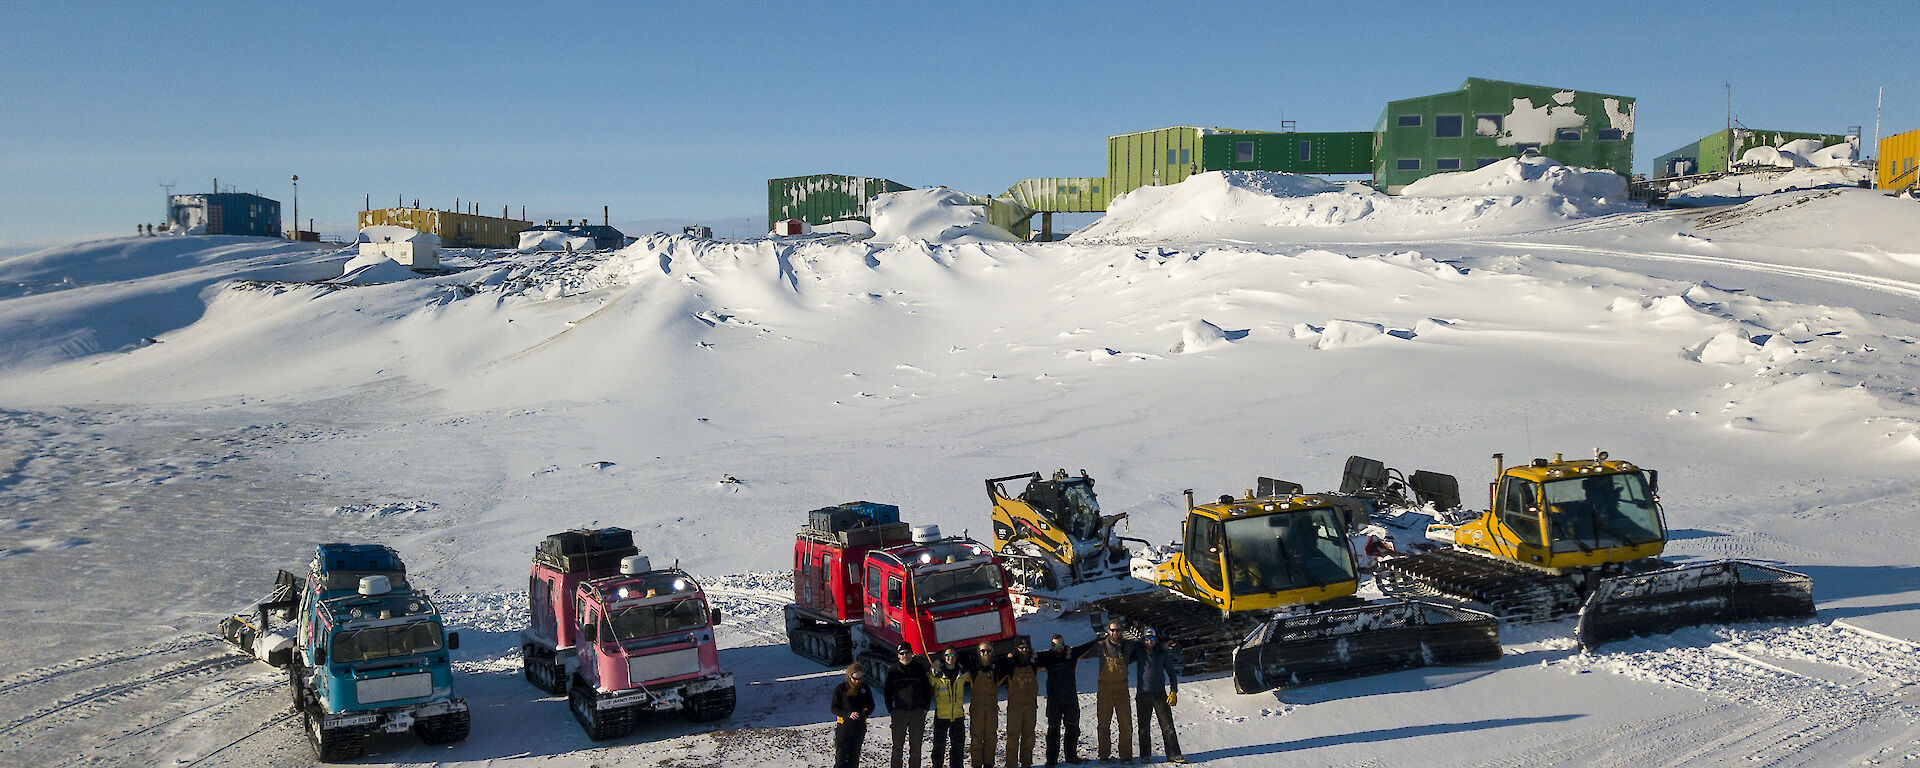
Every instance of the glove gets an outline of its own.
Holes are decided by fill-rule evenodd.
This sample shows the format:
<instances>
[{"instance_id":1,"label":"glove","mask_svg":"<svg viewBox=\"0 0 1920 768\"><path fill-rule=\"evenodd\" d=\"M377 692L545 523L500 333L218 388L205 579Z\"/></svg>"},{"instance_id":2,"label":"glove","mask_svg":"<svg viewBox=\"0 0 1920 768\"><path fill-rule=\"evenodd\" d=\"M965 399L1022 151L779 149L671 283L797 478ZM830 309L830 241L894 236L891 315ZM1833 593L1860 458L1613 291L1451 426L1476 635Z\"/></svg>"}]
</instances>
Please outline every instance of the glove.
<instances>
[{"instance_id":1,"label":"glove","mask_svg":"<svg viewBox=\"0 0 1920 768\"><path fill-rule=\"evenodd\" d=\"M1177 704L1177 692L1169 692L1166 697L1166 701L1169 707L1176 706Z\"/></svg>"}]
</instances>

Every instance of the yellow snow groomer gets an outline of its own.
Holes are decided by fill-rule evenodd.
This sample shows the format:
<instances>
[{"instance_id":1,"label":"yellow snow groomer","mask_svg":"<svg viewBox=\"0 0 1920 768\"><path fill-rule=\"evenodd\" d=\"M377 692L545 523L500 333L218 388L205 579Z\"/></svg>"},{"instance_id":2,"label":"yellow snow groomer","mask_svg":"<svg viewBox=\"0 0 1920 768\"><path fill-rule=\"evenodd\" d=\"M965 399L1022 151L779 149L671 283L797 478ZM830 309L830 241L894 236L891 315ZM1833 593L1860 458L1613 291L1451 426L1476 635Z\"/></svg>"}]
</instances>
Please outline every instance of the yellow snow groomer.
<instances>
[{"instance_id":1,"label":"yellow snow groomer","mask_svg":"<svg viewBox=\"0 0 1920 768\"><path fill-rule=\"evenodd\" d=\"M1668 537L1657 495L1658 473L1597 451L1593 459L1538 459L1508 468L1496 453L1496 480L1489 484L1489 509L1467 519L1428 527L1428 540L1453 544L1451 548L1384 560L1375 568L1382 590L1390 594L1438 594L1485 607L1505 620L1521 622L1550 620L1578 612L1577 639L1586 647L1627 636L1667 631L1694 624L1813 616L1810 578L1801 574L1739 560L1676 565L1660 558Z\"/></svg>"},{"instance_id":2,"label":"yellow snow groomer","mask_svg":"<svg viewBox=\"0 0 1920 768\"><path fill-rule=\"evenodd\" d=\"M1485 613L1417 600L1393 599L1369 602L1355 597L1359 576L1348 533L1358 504L1351 498L1328 494L1300 494L1297 485L1282 489L1265 480L1262 494L1248 493L1245 498L1221 497L1216 504L1193 506L1190 494L1179 550L1156 566L1154 581L1160 589L1098 600L1097 606L1137 627L1155 627L1160 637L1182 652L1188 671L1203 672L1232 668L1236 689L1246 694L1282 686L1341 679L1403 668L1498 659L1501 654L1496 619Z\"/></svg>"}]
</instances>

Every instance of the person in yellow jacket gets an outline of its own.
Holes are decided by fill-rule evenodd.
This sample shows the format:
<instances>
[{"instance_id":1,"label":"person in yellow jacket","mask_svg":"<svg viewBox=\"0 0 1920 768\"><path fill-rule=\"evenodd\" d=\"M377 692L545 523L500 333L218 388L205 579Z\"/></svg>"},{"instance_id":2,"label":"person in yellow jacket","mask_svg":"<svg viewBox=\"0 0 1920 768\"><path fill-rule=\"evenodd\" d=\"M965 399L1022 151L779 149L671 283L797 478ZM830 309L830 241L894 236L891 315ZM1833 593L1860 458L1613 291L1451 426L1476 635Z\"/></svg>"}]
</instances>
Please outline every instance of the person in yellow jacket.
<instances>
[{"instance_id":1,"label":"person in yellow jacket","mask_svg":"<svg viewBox=\"0 0 1920 768\"><path fill-rule=\"evenodd\" d=\"M1119 621L1110 621L1092 655L1098 660L1096 697L1099 761L1110 761L1111 749L1109 722L1117 720L1119 754L1122 762L1132 762L1132 698L1129 694L1129 667L1133 659L1135 642L1123 638Z\"/></svg>"},{"instance_id":2,"label":"person in yellow jacket","mask_svg":"<svg viewBox=\"0 0 1920 768\"><path fill-rule=\"evenodd\" d=\"M934 691L933 750L929 768L941 768L943 752L946 756L947 768L962 768L961 757L965 736L964 719L965 715L964 694L968 679L961 666L957 649L950 647L937 657L929 652L929 680Z\"/></svg>"},{"instance_id":3,"label":"person in yellow jacket","mask_svg":"<svg viewBox=\"0 0 1920 768\"><path fill-rule=\"evenodd\" d=\"M1029 642L1024 636L1017 640L1015 652L1004 657L1007 702L1005 768L1032 768L1035 740L1039 685L1037 672L1038 668Z\"/></svg>"},{"instance_id":4,"label":"person in yellow jacket","mask_svg":"<svg viewBox=\"0 0 1920 768\"><path fill-rule=\"evenodd\" d=\"M997 738L999 714L999 688L1005 678L1005 658L996 658L990 642L981 642L969 672L971 748L972 768L994 768L993 760Z\"/></svg>"}]
</instances>

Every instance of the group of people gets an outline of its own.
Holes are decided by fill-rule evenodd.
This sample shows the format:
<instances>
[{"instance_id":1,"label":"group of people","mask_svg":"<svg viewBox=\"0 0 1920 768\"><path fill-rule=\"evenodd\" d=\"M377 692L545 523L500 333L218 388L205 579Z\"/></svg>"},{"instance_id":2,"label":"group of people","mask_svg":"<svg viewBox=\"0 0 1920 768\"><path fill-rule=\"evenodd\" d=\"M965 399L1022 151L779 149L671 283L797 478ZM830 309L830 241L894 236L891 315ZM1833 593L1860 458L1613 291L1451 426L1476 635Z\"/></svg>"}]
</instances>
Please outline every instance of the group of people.
<instances>
[{"instance_id":1,"label":"group of people","mask_svg":"<svg viewBox=\"0 0 1920 768\"><path fill-rule=\"evenodd\" d=\"M1036 653L1023 637L1012 652L1000 654L984 641L970 654L951 647L922 657L903 643L884 672L881 696L891 720L892 767L920 768L929 712L933 721L931 768L961 768L962 752L971 733L970 768L992 768L1000 731L1000 689L1006 689L1004 768L1032 768L1041 673L1045 672L1045 767L1055 768L1064 749L1065 763L1081 764L1077 665L1091 655L1098 663L1096 698L1099 761L1112 761L1116 725L1119 761L1132 763L1134 729L1137 718L1139 755L1143 764L1151 757L1151 726L1155 719L1169 761L1185 763L1171 721L1181 667L1178 650L1161 644L1150 627L1138 642L1124 637L1118 622L1110 622L1104 634L1084 644L1070 647L1059 634L1053 635L1049 649ZM844 681L833 692L835 768L857 767L868 724L876 705L865 665L857 661L846 669Z\"/></svg>"}]
</instances>

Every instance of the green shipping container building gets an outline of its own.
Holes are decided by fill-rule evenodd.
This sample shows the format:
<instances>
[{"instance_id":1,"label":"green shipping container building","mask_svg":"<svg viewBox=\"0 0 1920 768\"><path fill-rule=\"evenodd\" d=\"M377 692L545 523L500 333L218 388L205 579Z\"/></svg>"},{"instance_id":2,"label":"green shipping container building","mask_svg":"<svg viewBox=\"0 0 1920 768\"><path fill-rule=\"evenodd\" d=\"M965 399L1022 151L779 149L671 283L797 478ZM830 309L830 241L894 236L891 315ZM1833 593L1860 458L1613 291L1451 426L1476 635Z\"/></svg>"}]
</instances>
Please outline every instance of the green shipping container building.
<instances>
[{"instance_id":1,"label":"green shipping container building","mask_svg":"<svg viewBox=\"0 0 1920 768\"><path fill-rule=\"evenodd\" d=\"M1206 171L1227 170L1251 170L1309 174L1369 174L1372 170L1373 133L1367 132L1295 133L1248 132L1228 132L1203 135L1202 169Z\"/></svg>"},{"instance_id":2,"label":"green shipping container building","mask_svg":"<svg viewBox=\"0 0 1920 768\"><path fill-rule=\"evenodd\" d=\"M870 222L869 202L881 193L904 191L912 188L887 179L833 174L816 174L768 180L768 226L771 230L777 222L789 219L798 219L812 225L850 219Z\"/></svg>"},{"instance_id":3,"label":"green shipping container building","mask_svg":"<svg viewBox=\"0 0 1920 768\"><path fill-rule=\"evenodd\" d=\"M1373 172L1375 185L1393 194L1412 181L1437 173L1470 170L1531 150L1569 165L1613 170L1624 177L1631 176L1635 99L1621 96L1529 85L1469 77L1457 91L1388 102L1374 129Z\"/></svg>"},{"instance_id":4,"label":"green shipping container building","mask_svg":"<svg viewBox=\"0 0 1920 768\"><path fill-rule=\"evenodd\" d=\"M1795 140L1810 139L1820 141L1824 148L1849 141L1849 135L1757 130L1742 128L1717 131L1695 142L1657 157L1652 164L1652 175L1657 178L1708 173L1720 173L1729 170L1728 155L1730 148L1735 162L1749 150L1764 146L1777 148Z\"/></svg>"}]
</instances>

